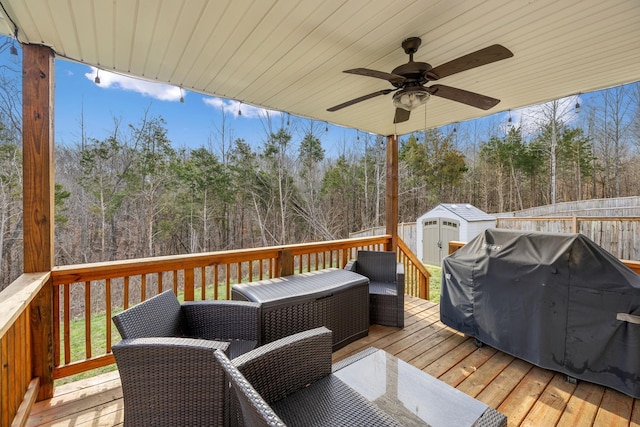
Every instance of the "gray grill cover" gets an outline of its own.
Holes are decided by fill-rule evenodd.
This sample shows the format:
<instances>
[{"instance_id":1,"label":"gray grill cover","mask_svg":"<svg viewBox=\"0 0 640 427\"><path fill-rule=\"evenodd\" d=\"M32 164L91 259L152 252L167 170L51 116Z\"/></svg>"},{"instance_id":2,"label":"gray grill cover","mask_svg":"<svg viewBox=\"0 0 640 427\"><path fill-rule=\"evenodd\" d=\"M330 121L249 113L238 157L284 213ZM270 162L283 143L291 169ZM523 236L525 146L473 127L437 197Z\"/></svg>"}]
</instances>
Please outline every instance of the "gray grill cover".
<instances>
[{"instance_id":1,"label":"gray grill cover","mask_svg":"<svg viewBox=\"0 0 640 427\"><path fill-rule=\"evenodd\" d=\"M562 372L570 376L610 387L640 399L640 288L640 277L611 254L583 235L569 234L528 233L491 229L484 232L453 254L443 259L442 270L441 319L443 323L488 345L541 367Z\"/></svg>"}]
</instances>

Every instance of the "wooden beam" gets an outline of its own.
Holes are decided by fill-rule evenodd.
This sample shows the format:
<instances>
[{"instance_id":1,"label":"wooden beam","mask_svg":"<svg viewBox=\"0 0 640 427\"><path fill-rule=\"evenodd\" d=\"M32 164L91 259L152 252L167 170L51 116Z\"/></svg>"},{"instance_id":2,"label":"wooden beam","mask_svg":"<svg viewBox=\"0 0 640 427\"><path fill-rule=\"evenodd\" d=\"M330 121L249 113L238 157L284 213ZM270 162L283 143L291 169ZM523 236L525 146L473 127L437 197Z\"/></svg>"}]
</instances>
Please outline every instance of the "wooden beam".
<instances>
[{"instance_id":1,"label":"wooden beam","mask_svg":"<svg viewBox=\"0 0 640 427\"><path fill-rule=\"evenodd\" d=\"M54 181L53 170L54 134L53 130L54 54L49 47L34 45L23 45L23 203L24 245L24 273L50 272L54 261ZM32 367L33 377L38 377L40 382L38 400L51 398L53 394L53 366L52 283L50 279L34 300L31 307Z\"/></svg>"},{"instance_id":2,"label":"wooden beam","mask_svg":"<svg viewBox=\"0 0 640 427\"><path fill-rule=\"evenodd\" d=\"M398 235L397 229L398 227L398 140L397 135L389 135L386 140L386 189L385 216L386 234L391 235L391 239L387 246L386 250L395 252L397 247Z\"/></svg>"}]
</instances>

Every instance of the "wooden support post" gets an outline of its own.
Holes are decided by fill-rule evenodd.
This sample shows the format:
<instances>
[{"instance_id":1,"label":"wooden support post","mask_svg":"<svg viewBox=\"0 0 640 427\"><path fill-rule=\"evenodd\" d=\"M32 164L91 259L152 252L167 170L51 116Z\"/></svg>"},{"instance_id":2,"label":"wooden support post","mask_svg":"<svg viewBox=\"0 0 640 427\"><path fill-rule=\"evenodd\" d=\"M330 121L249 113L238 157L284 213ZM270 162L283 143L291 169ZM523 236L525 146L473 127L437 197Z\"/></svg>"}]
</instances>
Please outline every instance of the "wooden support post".
<instances>
[{"instance_id":1,"label":"wooden support post","mask_svg":"<svg viewBox=\"0 0 640 427\"><path fill-rule=\"evenodd\" d=\"M389 135L386 140L386 189L385 212L385 217L386 233L392 236L391 240L387 245L386 250L395 252L397 247L398 235L397 229L398 227L398 140L397 135Z\"/></svg>"},{"instance_id":2,"label":"wooden support post","mask_svg":"<svg viewBox=\"0 0 640 427\"><path fill-rule=\"evenodd\" d=\"M193 268L185 268L184 273L184 301L195 301L195 276ZM227 270L229 269L229 265L227 265ZM203 280L202 286L204 286L204 282Z\"/></svg>"},{"instance_id":3,"label":"wooden support post","mask_svg":"<svg viewBox=\"0 0 640 427\"><path fill-rule=\"evenodd\" d=\"M35 45L23 45L23 175L24 273L52 271L54 259L54 136L53 126L54 54L49 47ZM37 401L53 397L53 318L52 314L53 296L52 283L50 279L33 301L30 309L31 318L32 376L39 378L40 384Z\"/></svg>"},{"instance_id":4,"label":"wooden support post","mask_svg":"<svg viewBox=\"0 0 640 427\"><path fill-rule=\"evenodd\" d=\"M277 277L288 276L294 274L294 261L293 256L291 251L287 250L280 250L279 253L277 263Z\"/></svg>"}]
</instances>

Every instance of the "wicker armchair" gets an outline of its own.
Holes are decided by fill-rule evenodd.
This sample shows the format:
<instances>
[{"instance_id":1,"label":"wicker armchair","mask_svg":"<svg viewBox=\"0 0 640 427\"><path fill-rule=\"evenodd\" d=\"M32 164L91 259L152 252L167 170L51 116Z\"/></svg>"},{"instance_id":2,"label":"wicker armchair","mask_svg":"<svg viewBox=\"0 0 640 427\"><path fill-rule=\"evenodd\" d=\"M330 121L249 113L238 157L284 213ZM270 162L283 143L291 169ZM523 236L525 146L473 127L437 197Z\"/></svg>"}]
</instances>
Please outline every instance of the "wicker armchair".
<instances>
[{"instance_id":1,"label":"wicker armchair","mask_svg":"<svg viewBox=\"0 0 640 427\"><path fill-rule=\"evenodd\" d=\"M304 426L354 425L371 426L396 426L401 424L340 380L332 372L368 354L369 349L331 367L332 340L331 331L324 327L314 329L295 334L267 344L230 361L222 351L216 351L216 357L225 371L232 388L233 402L231 417L237 416L238 424L246 426L283 426L287 425Z\"/></svg>"},{"instance_id":2,"label":"wicker armchair","mask_svg":"<svg viewBox=\"0 0 640 427\"><path fill-rule=\"evenodd\" d=\"M255 348L260 342L260 304L246 301L205 301L180 303L171 289L149 299L114 316L113 321L123 339L128 339L148 337L186 337L229 342L227 353L231 359Z\"/></svg>"},{"instance_id":3,"label":"wicker armchair","mask_svg":"<svg viewBox=\"0 0 640 427\"><path fill-rule=\"evenodd\" d=\"M370 310L370 323L403 328L404 324L404 267L402 263L397 263L396 252L368 251L358 251L356 260L348 263L344 268L360 274L369 278L370 282L369 288Z\"/></svg>"},{"instance_id":4,"label":"wicker armchair","mask_svg":"<svg viewBox=\"0 0 640 427\"><path fill-rule=\"evenodd\" d=\"M230 343L225 342L185 338L152 337L146 338L124 339L112 347L120 375L124 400L124 426L219 426L228 424L228 388L225 381L225 375L215 357L215 350L226 351Z\"/></svg>"}]
</instances>

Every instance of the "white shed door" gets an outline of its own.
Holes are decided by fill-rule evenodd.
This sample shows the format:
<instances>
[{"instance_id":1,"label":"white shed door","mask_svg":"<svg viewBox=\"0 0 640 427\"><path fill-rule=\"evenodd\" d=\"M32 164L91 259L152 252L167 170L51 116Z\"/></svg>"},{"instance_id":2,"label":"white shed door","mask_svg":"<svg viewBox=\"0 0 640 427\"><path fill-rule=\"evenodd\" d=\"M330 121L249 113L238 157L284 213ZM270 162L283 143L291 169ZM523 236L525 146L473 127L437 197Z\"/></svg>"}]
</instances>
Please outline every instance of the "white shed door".
<instances>
[{"instance_id":1,"label":"white shed door","mask_svg":"<svg viewBox=\"0 0 640 427\"><path fill-rule=\"evenodd\" d=\"M423 262L433 265L440 265L442 260L448 253L448 242L454 240L459 240L459 222L448 218L430 218L423 221Z\"/></svg>"}]
</instances>

